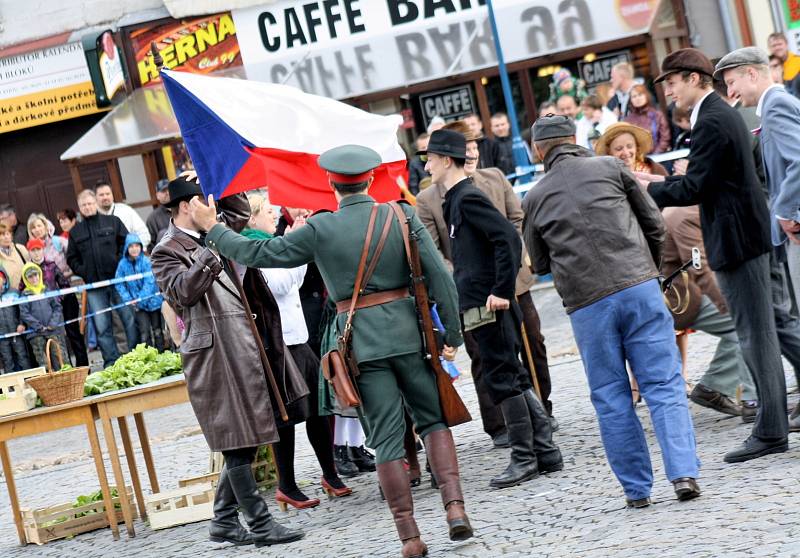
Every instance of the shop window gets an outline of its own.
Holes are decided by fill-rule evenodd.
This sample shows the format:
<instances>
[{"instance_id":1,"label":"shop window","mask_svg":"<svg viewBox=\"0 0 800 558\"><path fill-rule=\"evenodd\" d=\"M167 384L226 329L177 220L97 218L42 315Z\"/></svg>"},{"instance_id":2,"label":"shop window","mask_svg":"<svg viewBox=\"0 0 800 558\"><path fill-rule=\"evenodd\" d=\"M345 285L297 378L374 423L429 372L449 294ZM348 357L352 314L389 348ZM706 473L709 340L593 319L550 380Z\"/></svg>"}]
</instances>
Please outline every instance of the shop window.
<instances>
[{"instance_id":1,"label":"shop window","mask_svg":"<svg viewBox=\"0 0 800 558\"><path fill-rule=\"evenodd\" d=\"M522 93L518 76L516 73L510 73L509 78L511 89L513 102L517 117L517 123L523 136L526 130L531 126L532 122L530 115L527 112ZM499 112L508 112L506 106L505 99L502 88L500 76L495 76L486 78L485 89L488 101L490 115Z\"/></svg>"}]
</instances>

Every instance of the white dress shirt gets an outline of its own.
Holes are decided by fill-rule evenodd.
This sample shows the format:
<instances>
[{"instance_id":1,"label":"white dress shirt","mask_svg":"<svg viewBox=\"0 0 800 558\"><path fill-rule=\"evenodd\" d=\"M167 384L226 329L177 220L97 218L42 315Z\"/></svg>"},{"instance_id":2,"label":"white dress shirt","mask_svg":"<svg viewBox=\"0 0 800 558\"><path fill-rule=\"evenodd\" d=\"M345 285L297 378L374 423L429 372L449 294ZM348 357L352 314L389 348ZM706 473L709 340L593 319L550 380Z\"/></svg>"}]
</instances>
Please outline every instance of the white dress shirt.
<instances>
[{"instance_id":1,"label":"white dress shirt","mask_svg":"<svg viewBox=\"0 0 800 558\"><path fill-rule=\"evenodd\" d=\"M777 88L784 88L784 85L780 84L772 84L763 92L759 99L756 110L756 116L761 117L762 115L763 105L766 94L772 89Z\"/></svg>"},{"instance_id":2,"label":"white dress shirt","mask_svg":"<svg viewBox=\"0 0 800 558\"><path fill-rule=\"evenodd\" d=\"M284 343L288 346L297 345L307 342L309 337L304 315L302 309L299 291L305 277L307 266L303 265L299 267L290 269L270 268L261 269L262 274L267 282L269 288L277 302L280 313Z\"/></svg>"}]
</instances>

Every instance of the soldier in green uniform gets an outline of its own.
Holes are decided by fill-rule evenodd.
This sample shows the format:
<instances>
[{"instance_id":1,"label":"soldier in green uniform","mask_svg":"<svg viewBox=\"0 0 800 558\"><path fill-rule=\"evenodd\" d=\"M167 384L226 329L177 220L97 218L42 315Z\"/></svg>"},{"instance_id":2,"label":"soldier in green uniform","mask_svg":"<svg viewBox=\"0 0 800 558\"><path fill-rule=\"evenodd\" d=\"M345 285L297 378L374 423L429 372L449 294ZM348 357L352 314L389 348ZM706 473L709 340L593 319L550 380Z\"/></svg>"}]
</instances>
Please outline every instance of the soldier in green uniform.
<instances>
[{"instance_id":1,"label":"soldier in green uniform","mask_svg":"<svg viewBox=\"0 0 800 558\"><path fill-rule=\"evenodd\" d=\"M362 400L362 411L369 430L368 445L376 450L378 476L403 546L402 557L423 556L428 553L413 516L413 505L408 476L403 467L404 403L408 408L419 435L424 439L429 461L439 482L451 540L463 540L473 535L465 510L452 434L443 421L435 379L424 360L414 300L407 292L410 274L400 225L395 217L376 267L359 300L379 292L383 303L359 308L353 320L352 349L360 371L357 381ZM381 163L380 156L370 148L348 145L329 150L320 156L319 165L328 172L329 180L339 204L339 211L311 216L305 225L287 235L266 240L251 240L239 235L218 221L216 207L211 196L206 206L198 197L191 202L192 215L199 227L208 231L206 244L224 256L251 267L293 267L315 262L333 301L350 301L371 213L377 202L366 193L372 181L372 170ZM422 269L431 298L435 301L446 330L444 355L452 357L462 341L455 284L426 229L409 206L402 208L411 219L410 228L418 234ZM378 209L369 255L374 253L382 226L392 208L382 204ZM348 313L339 311L336 324L341 334ZM398 296L388 296L390 291L400 292Z\"/></svg>"}]
</instances>

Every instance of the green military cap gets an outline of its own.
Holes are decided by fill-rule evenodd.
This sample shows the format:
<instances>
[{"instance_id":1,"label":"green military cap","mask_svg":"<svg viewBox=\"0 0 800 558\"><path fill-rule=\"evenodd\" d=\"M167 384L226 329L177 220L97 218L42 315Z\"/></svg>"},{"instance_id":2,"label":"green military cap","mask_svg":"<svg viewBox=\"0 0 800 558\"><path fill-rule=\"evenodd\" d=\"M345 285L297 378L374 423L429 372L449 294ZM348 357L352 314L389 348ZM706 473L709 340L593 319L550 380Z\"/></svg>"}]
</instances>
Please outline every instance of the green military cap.
<instances>
[{"instance_id":1,"label":"green military cap","mask_svg":"<svg viewBox=\"0 0 800 558\"><path fill-rule=\"evenodd\" d=\"M320 167L328 172L332 181L339 183L357 183L368 179L372 175L372 170L379 166L382 161L380 155L372 149L364 146L349 144L330 149L319 156L318 163Z\"/></svg>"}]
</instances>

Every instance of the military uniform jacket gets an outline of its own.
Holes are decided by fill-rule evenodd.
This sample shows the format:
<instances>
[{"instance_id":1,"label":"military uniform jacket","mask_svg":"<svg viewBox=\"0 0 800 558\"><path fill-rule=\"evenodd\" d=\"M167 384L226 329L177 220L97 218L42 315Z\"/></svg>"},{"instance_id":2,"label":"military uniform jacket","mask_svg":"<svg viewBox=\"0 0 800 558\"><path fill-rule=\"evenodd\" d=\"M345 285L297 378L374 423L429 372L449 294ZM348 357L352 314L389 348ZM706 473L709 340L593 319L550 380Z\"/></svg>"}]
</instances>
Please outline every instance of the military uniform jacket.
<instances>
[{"instance_id":1,"label":"military uniform jacket","mask_svg":"<svg viewBox=\"0 0 800 558\"><path fill-rule=\"evenodd\" d=\"M263 268L274 267L290 268L313 262L317 264L331 299L335 301L347 300L351 298L370 214L375 200L367 195L357 194L342 199L338 212L317 214L309 218L306 225L284 236L265 240L248 240L222 225L214 226L207 235L207 244L225 256L251 267ZM421 338L413 297L358 310L353 320L353 351L358 363L421 351ZM445 342L454 347L462 344L455 285L428 232L409 206L402 207L411 218L410 229L418 235L421 262L430 298L437 303L439 314L446 329ZM410 285L410 277L400 225L395 220L377 266L365 289L365 294L396 289ZM379 208L368 259L374 253L389 206ZM337 328L341 332L345 324L346 312L337 316Z\"/></svg>"}]
</instances>

